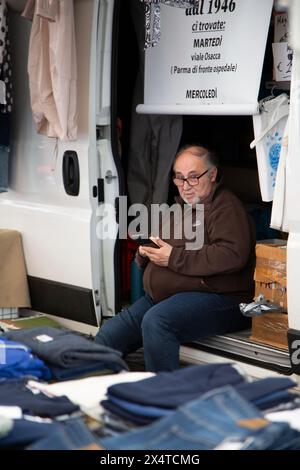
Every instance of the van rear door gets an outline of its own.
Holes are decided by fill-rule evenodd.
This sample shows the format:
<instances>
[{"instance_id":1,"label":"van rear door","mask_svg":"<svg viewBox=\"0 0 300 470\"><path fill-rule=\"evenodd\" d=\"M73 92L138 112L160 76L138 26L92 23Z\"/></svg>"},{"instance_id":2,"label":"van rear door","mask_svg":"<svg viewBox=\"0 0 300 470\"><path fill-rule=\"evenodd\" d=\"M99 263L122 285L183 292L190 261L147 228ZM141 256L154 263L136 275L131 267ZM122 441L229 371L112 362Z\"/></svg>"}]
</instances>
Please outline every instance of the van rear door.
<instances>
[{"instance_id":1,"label":"van rear door","mask_svg":"<svg viewBox=\"0 0 300 470\"><path fill-rule=\"evenodd\" d=\"M118 231L118 200L120 184L119 176L122 172L117 145L114 150L112 146L116 140L117 128L117 116L113 116L112 107L112 98L115 94L115 90L112 90L113 82L113 63L112 59L113 55L114 42L115 0L97 0L95 4L95 12L94 16L97 20L96 36L95 49L92 48L92 54L95 53L95 60L91 60L96 69L91 72L91 76L95 78L95 109L97 137L97 156L99 164L100 180L99 206L97 212L98 217L97 228L97 236L100 242L101 252L101 301L103 316L112 316L115 312L118 295L116 295L117 285L116 273L120 271L116 247L116 239ZM91 101L90 106L94 106Z\"/></svg>"},{"instance_id":2,"label":"van rear door","mask_svg":"<svg viewBox=\"0 0 300 470\"><path fill-rule=\"evenodd\" d=\"M71 325L79 330L85 324L97 326L101 316L100 297L104 284L113 278L113 241L106 242L103 250L97 232L98 208L103 202L103 194L112 200L117 184L114 168L103 160L111 155L110 146L110 95L108 90L110 85L110 52L106 45L110 35L108 18L112 15L113 2L96 0L74 0L78 75L78 140L70 142L63 142L36 133L33 123L28 89L27 62L30 31L30 23L13 12L10 20L13 70L14 108L12 118L11 141L11 175L9 192L0 194L0 227L19 230L22 235L33 309L75 322ZM113 310L113 303L108 297L105 303L107 310ZM101 278L104 262L106 274ZM105 250L105 261L100 257Z\"/></svg>"}]
</instances>

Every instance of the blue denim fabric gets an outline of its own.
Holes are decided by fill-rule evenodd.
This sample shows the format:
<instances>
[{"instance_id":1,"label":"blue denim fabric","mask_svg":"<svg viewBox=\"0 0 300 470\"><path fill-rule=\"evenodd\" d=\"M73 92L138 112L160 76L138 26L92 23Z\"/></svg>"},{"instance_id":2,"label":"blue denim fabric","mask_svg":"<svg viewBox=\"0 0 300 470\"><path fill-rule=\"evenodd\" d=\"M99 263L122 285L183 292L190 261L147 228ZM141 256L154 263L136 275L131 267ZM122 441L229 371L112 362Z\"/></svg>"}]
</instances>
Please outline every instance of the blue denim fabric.
<instances>
[{"instance_id":1,"label":"blue denim fabric","mask_svg":"<svg viewBox=\"0 0 300 470\"><path fill-rule=\"evenodd\" d=\"M153 422L153 418L140 415L136 415L113 403L109 400L103 400L102 402L101 400L101 405L104 409L110 411L108 412L113 413L114 417L117 417L139 426L139 425L144 426Z\"/></svg>"},{"instance_id":2,"label":"blue denim fabric","mask_svg":"<svg viewBox=\"0 0 300 470\"><path fill-rule=\"evenodd\" d=\"M163 408L175 408L187 402L197 398L202 394L213 389L226 385L242 386L243 384L247 385L244 378L231 364L225 363L215 364L190 366L170 372L162 372L152 377L138 381L134 383L128 383L116 384L109 387L107 391L107 396L118 398L134 403L149 406L153 406Z\"/></svg>"},{"instance_id":3,"label":"blue denim fabric","mask_svg":"<svg viewBox=\"0 0 300 470\"><path fill-rule=\"evenodd\" d=\"M141 417L153 420L167 415L173 410L169 407L155 406L150 402L153 395L153 387L156 384L158 394L161 391L160 401L164 400L168 402L167 386L163 387L162 378L167 382L169 377L170 399L168 405L170 406L173 401L172 392L179 390L178 396L176 393L176 404L173 409L181 405L194 398L200 397L206 387L216 388L212 380L205 382L205 374L203 374L203 382L199 388L198 383L192 384L195 388L194 394L187 399L187 392L192 392L192 387L189 382L181 381L187 374L180 374L180 370L172 373L159 374L156 376L142 381L136 382L137 390L133 390L127 383L113 385L108 390L107 396L114 409L114 412L118 415L124 416L123 411L127 413L127 418L134 422ZM293 400L293 395L285 390L295 386L296 382L288 378L273 377L246 383L238 383L233 385L240 395L261 409L266 409L275 404ZM203 368L203 372L207 371L207 367L213 372L213 367L218 365L207 366L194 366L191 371L187 370L187 372L191 372L198 368ZM140 404L141 396L141 385L145 397L143 401L147 401L147 404ZM130 400L122 398L119 395L128 396ZM224 370L224 385L226 382L225 368ZM230 384L230 374L227 383ZM192 381L192 374L190 373L189 376ZM138 401L133 401L135 396ZM212 373L210 379L214 378Z\"/></svg>"},{"instance_id":4,"label":"blue denim fabric","mask_svg":"<svg viewBox=\"0 0 300 470\"><path fill-rule=\"evenodd\" d=\"M266 409L286 401L292 401L293 397L286 390L293 387L298 383L287 377L271 377L252 382L239 384L236 387L237 391L246 399L250 401L261 409Z\"/></svg>"},{"instance_id":5,"label":"blue denim fabric","mask_svg":"<svg viewBox=\"0 0 300 470\"><path fill-rule=\"evenodd\" d=\"M240 450L300 450L300 433L294 429L291 428L288 423L278 422L279 423L274 423L266 428L263 429L247 439L244 444Z\"/></svg>"},{"instance_id":6,"label":"blue denim fabric","mask_svg":"<svg viewBox=\"0 0 300 470\"><path fill-rule=\"evenodd\" d=\"M177 294L155 304L149 295L145 295L128 308L124 308L119 314L104 323L95 338L96 342L120 351L125 355L138 349L143 345L146 370L154 372L172 370L179 368L179 352L180 344L214 334L223 334L243 329L250 325L249 320L241 314L238 304L230 298L221 294L198 292L187 292Z\"/></svg>"},{"instance_id":7,"label":"blue denim fabric","mask_svg":"<svg viewBox=\"0 0 300 470\"><path fill-rule=\"evenodd\" d=\"M71 402L66 396L50 397L41 392L39 393L34 393L29 389L27 387L27 378L23 378L21 379L12 379L8 380L4 379L0 379L0 406L17 406L21 408L24 414L35 415L43 417L53 417L65 415L69 415L79 410L79 407Z\"/></svg>"},{"instance_id":8,"label":"blue denim fabric","mask_svg":"<svg viewBox=\"0 0 300 470\"><path fill-rule=\"evenodd\" d=\"M109 399L113 404L115 404L129 412L135 415L141 415L145 417L149 417L153 419L162 417L168 415L173 412L173 409L160 408L152 406L147 406L141 405L131 402L110 396Z\"/></svg>"},{"instance_id":9,"label":"blue denim fabric","mask_svg":"<svg viewBox=\"0 0 300 470\"><path fill-rule=\"evenodd\" d=\"M25 419L20 420L15 420L13 424L13 428L9 434L5 437L0 439L0 449L22 449L43 438L47 436L54 435L61 429L61 424L54 422L48 423L44 423L32 422Z\"/></svg>"},{"instance_id":10,"label":"blue denim fabric","mask_svg":"<svg viewBox=\"0 0 300 470\"><path fill-rule=\"evenodd\" d=\"M118 366L113 366L111 362L108 362L106 365L103 361L102 363L93 363L87 364L81 367L67 368L51 365L49 364L53 377L58 381L62 381L74 379L79 378L93 374L104 374L117 372L119 371Z\"/></svg>"},{"instance_id":11,"label":"blue denim fabric","mask_svg":"<svg viewBox=\"0 0 300 470\"><path fill-rule=\"evenodd\" d=\"M0 193L2 192L6 192L8 189L9 166L9 158L10 148L6 146L0 145Z\"/></svg>"},{"instance_id":12,"label":"blue denim fabric","mask_svg":"<svg viewBox=\"0 0 300 470\"><path fill-rule=\"evenodd\" d=\"M118 449L123 450L211 450L226 439L245 442L250 436L258 437L259 441L251 440L252 449L260 447L266 449L271 448L278 445L278 435L281 439L281 445L289 446L284 437L289 426L284 423L272 423L263 428L257 426L256 430L244 420L262 418L259 410L245 400L229 385L207 393L199 399L190 402L180 408L169 416L165 417L146 427L126 433L116 437L100 439L101 445L108 450ZM294 445L297 446L297 439L300 434L296 431L292 433Z\"/></svg>"},{"instance_id":13,"label":"blue denim fabric","mask_svg":"<svg viewBox=\"0 0 300 470\"><path fill-rule=\"evenodd\" d=\"M80 417L75 419L71 419L62 424L60 428L56 433L37 441L32 445L26 448L28 450L75 450L87 446L96 442L96 438L89 430Z\"/></svg>"}]
</instances>

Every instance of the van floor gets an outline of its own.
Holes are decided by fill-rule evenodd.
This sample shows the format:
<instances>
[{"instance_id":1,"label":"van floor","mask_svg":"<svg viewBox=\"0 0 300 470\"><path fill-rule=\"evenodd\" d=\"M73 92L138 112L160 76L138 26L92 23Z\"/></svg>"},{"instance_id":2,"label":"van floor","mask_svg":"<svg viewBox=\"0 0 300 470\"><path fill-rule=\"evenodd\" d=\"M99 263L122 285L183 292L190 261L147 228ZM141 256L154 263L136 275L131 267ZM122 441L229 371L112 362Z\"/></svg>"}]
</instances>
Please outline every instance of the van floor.
<instances>
[{"instance_id":1,"label":"van floor","mask_svg":"<svg viewBox=\"0 0 300 470\"><path fill-rule=\"evenodd\" d=\"M291 364L288 350L255 341L251 339L251 329L223 335L218 335L211 337L202 338L195 342L183 345L191 350L193 355L196 359L201 358L201 351L225 358L254 365L287 375L291 375Z\"/></svg>"}]
</instances>

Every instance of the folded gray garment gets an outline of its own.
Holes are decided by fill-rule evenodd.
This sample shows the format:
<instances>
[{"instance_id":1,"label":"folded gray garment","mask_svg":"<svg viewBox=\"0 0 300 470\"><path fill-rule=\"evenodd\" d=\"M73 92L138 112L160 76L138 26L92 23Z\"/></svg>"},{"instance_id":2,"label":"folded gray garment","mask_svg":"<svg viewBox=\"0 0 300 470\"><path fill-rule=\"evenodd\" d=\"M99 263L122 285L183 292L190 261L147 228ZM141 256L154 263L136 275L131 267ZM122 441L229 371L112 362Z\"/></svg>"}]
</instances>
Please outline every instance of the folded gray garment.
<instances>
[{"instance_id":1,"label":"folded gray garment","mask_svg":"<svg viewBox=\"0 0 300 470\"><path fill-rule=\"evenodd\" d=\"M10 419L6 417L2 416L0 416L0 438L6 437L12 429L13 427L13 421Z\"/></svg>"},{"instance_id":2,"label":"folded gray garment","mask_svg":"<svg viewBox=\"0 0 300 470\"><path fill-rule=\"evenodd\" d=\"M111 348L98 344L91 340L71 331L63 329L50 327L41 327L37 328L14 330L5 333L5 336L11 340L22 343L30 347L35 354L49 363L55 365L65 368L71 368L85 366L89 364L101 363L119 369L128 369L128 367L122 359L122 353Z\"/></svg>"}]
</instances>

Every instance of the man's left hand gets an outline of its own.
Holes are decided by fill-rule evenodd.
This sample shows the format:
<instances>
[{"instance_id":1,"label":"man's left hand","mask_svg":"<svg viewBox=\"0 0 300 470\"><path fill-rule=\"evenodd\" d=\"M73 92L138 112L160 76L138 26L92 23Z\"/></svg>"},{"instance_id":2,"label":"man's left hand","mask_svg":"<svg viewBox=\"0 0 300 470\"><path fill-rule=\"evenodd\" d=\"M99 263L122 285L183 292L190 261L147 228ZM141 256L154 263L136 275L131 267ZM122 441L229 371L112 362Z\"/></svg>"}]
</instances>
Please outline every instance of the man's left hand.
<instances>
[{"instance_id":1,"label":"man's left hand","mask_svg":"<svg viewBox=\"0 0 300 470\"><path fill-rule=\"evenodd\" d=\"M154 237L156 238L152 240L158 245L158 248L154 248L146 246L143 246L142 249L143 254L145 255L149 258L151 262L160 266L167 267L172 249L173 247L169 244L157 237Z\"/></svg>"}]
</instances>

